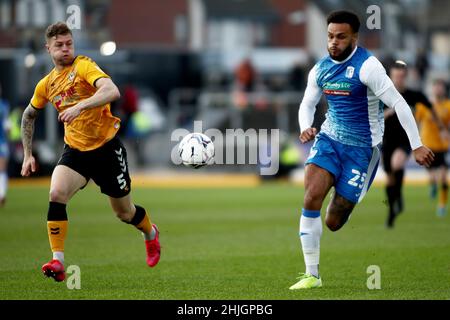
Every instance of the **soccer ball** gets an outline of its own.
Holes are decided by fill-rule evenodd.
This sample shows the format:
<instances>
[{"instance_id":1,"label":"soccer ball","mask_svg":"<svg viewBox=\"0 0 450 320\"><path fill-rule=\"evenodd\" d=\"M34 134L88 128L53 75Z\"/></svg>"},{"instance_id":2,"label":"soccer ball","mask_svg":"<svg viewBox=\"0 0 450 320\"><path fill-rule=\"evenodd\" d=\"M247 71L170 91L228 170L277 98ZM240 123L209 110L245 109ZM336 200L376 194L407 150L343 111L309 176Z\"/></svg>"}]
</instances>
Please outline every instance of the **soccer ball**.
<instances>
[{"instance_id":1,"label":"soccer ball","mask_svg":"<svg viewBox=\"0 0 450 320\"><path fill-rule=\"evenodd\" d=\"M180 143L178 148L178 152L183 164L190 167L197 169L204 166L212 163L214 156L214 145L211 139L207 136L203 134L199 133L190 133L183 138Z\"/></svg>"}]
</instances>

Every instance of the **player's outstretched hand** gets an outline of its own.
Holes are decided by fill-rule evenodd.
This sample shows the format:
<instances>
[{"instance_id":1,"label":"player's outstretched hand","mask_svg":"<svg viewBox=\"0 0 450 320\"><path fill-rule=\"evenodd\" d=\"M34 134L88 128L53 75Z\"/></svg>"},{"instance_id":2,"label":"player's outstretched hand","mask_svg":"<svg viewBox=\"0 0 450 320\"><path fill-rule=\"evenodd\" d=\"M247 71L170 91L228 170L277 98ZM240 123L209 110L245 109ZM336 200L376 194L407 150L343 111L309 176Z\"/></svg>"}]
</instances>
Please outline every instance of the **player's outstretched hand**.
<instances>
[{"instance_id":1,"label":"player's outstretched hand","mask_svg":"<svg viewBox=\"0 0 450 320\"><path fill-rule=\"evenodd\" d=\"M31 154L31 156L24 158L24 160L22 166L21 175L24 176L30 176L30 174L35 172L36 170L36 164L35 159Z\"/></svg>"},{"instance_id":2,"label":"player's outstretched hand","mask_svg":"<svg viewBox=\"0 0 450 320\"><path fill-rule=\"evenodd\" d=\"M300 134L299 138L302 143L305 143L310 141L314 139L317 133L317 129L315 128L309 128L305 130Z\"/></svg>"},{"instance_id":3,"label":"player's outstretched hand","mask_svg":"<svg viewBox=\"0 0 450 320\"><path fill-rule=\"evenodd\" d=\"M434 159L434 154L430 149L425 146L421 146L413 151L414 156L417 163L424 166L429 167Z\"/></svg>"}]
</instances>

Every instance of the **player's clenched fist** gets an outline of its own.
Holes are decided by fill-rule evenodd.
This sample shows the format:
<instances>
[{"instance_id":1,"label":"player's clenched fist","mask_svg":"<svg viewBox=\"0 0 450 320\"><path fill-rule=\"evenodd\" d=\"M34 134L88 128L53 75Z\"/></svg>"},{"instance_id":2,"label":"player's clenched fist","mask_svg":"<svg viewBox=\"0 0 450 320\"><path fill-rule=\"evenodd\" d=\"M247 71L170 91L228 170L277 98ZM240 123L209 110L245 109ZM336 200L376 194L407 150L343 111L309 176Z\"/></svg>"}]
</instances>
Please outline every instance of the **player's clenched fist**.
<instances>
[{"instance_id":1,"label":"player's clenched fist","mask_svg":"<svg viewBox=\"0 0 450 320\"><path fill-rule=\"evenodd\" d=\"M317 129L315 128L309 128L305 130L300 134L299 138L302 143L305 143L314 139L317 133Z\"/></svg>"},{"instance_id":2,"label":"player's clenched fist","mask_svg":"<svg viewBox=\"0 0 450 320\"><path fill-rule=\"evenodd\" d=\"M424 146L421 146L413 151L415 159L418 164L423 165L429 168L434 159L434 153L428 148Z\"/></svg>"}]
</instances>

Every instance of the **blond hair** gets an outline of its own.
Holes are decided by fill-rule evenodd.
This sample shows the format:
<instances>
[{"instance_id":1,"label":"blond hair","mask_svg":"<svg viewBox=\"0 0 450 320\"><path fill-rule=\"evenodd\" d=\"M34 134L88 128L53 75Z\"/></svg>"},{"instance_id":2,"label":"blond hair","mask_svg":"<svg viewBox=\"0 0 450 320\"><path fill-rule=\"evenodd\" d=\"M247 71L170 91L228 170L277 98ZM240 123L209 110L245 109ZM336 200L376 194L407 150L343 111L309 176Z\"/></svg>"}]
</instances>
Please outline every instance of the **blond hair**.
<instances>
[{"instance_id":1,"label":"blond hair","mask_svg":"<svg viewBox=\"0 0 450 320\"><path fill-rule=\"evenodd\" d=\"M45 37L46 35L46 40L48 40L58 35L64 35L68 34L72 35L72 33L70 29L65 22L56 22L56 23L49 25L46 30Z\"/></svg>"}]
</instances>

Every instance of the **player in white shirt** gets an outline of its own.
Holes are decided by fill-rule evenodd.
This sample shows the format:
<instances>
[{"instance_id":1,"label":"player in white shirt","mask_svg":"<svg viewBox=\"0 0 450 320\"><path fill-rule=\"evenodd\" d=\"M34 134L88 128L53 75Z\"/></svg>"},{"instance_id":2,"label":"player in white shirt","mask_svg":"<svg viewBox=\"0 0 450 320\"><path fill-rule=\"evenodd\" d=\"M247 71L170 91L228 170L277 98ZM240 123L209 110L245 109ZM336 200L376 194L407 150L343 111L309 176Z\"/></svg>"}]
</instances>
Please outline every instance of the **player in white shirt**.
<instances>
[{"instance_id":1,"label":"player in white shirt","mask_svg":"<svg viewBox=\"0 0 450 320\"><path fill-rule=\"evenodd\" d=\"M382 141L384 129L383 106L381 102L394 109L408 136L415 159L421 165L429 166L433 160L433 152L422 144L414 118L408 105L395 88L381 63L368 50L357 46L358 33L360 25L359 19L354 13L347 11L334 11L328 17L328 49L329 55L319 61L310 71L304 97L299 109L300 141L304 143L315 140L305 167L305 192L299 231L306 268L306 272L300 274L298 282L291 286L290 290L322 287L322 282L319 272L320 240L322 229L320 214L323 202L330 189L334 186L334 192L326 213L325 222L330 231L337 231L346 223L356 203L360 202L368 190L375 175L380 157L379 145ZM327 97L328 111L320 133L312 125L316 106L323 94Z\"/></svg>"}]
</instances>

